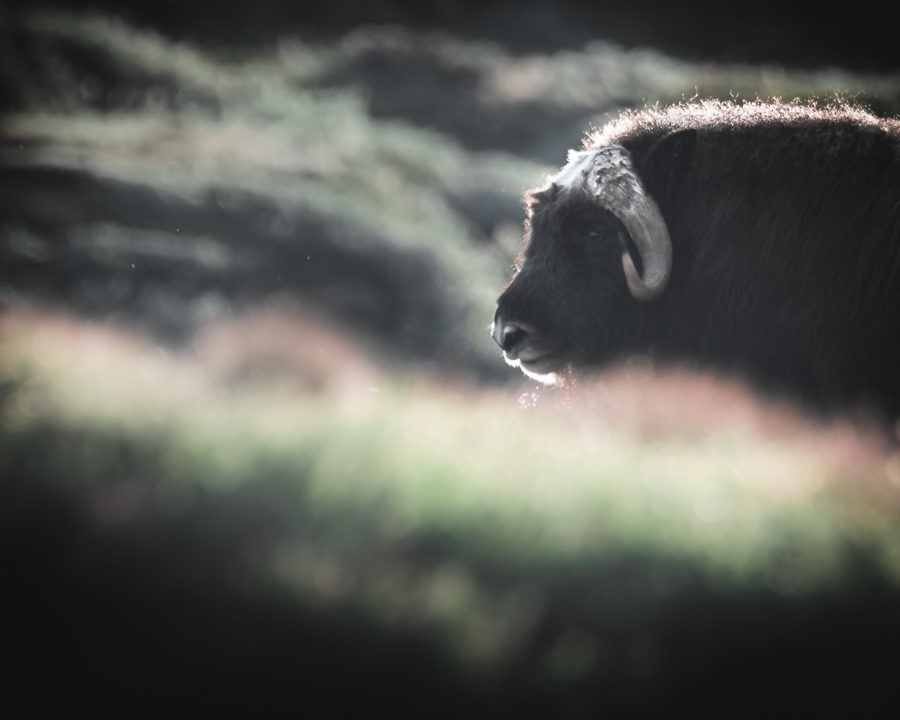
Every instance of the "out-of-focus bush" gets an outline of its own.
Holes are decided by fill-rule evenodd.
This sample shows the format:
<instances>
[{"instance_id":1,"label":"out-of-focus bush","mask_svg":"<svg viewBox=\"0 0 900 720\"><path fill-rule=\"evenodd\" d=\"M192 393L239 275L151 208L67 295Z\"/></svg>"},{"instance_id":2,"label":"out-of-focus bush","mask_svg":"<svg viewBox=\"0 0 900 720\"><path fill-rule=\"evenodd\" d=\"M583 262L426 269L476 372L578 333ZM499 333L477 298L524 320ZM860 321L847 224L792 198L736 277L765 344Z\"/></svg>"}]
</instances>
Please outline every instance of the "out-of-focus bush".
<instances>
[{"instance_id":1,"label":"out-of-focus bush","mask_svg":"<svg viewBox=\"0 0 900 720\"><path fill-rule=\"evenodd\" d=\"M610 41L591 41L580 50L563 50L550 54L513 55L499 45L465 41L440 33L422 34L399 28L372 27L347 34L315 72L327 86L360 87L374 116L400 117L457 137L465 146L474 149L499 148L555 165L564 163L566 148L575 147L591 124L598 126L622 110L656 103L671 104L691 98L742 99L829 99L840 93L872 107L877 112L890 116L900 112L900 76L855 74L837 69L793 70L776 65L722 64L682 61L651 49L626 49ZM299 53L298 64L302 72L309 72L308 53ZM287 57L304 45L282 43Z\"/></svg>"},{"instance_id":2,"label":"out-of-focus bush","mask_svg":"<svg viewBox=\"0 0 900 720\"><path fill-rule=\"evenodd\" d=\"M243 307L279 292L314 306L403 352L444 365L498 375L490 340L484 330L517 248L509 236L521 222L521 192L541 179L541 166L506 155L465 153L452 139L395 122L371 120L356 90L315 89L298 77L296 54L286 62L280 54L242 61L218 60L109 21L40 14L4 33L16 67L5 79L21 110L6 115L2 127L6 142L4 210L11 291L29 294L40 277L62 275L55 288L86 310L144 317L150 326L183 334L197 325L197 313ZM216 263L197 261L214 253Z\"/></svg>"}]
</instances>

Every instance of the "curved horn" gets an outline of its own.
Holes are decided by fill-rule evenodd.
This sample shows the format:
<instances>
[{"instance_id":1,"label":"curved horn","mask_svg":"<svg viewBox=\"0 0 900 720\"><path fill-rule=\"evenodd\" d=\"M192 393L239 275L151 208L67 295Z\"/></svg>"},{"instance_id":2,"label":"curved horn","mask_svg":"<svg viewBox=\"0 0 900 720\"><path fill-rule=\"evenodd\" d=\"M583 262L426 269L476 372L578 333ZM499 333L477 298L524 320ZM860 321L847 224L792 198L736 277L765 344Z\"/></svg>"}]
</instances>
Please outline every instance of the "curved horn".
<instances>
[{"instance_id":1,"label":"curved horn","mask_svg":"<svg viewBox=\"0 0 900 720\"><path fill-rule=\"evenodd\" d=\"M639 300L651 300L659 296L665 288L671 274L672 254L671 240L664 220L656 203L645 190L635 169L629 152L621 146L613 145L596 150L592 163L584 170L584 187L625 226L638 249L644 268L643 277L639 275L630 255L626 250L622 257L624 270L628 286L633 296Z\"/></svg>"}]
</instances>

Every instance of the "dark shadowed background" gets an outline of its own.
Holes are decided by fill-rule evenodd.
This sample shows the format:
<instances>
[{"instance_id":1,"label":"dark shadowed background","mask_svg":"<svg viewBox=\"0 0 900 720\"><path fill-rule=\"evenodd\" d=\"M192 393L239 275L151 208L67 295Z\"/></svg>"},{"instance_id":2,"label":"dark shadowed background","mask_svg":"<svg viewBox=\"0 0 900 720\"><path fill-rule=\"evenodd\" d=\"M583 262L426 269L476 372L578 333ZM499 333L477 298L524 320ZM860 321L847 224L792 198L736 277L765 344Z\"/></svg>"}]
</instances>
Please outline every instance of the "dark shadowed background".
<instances>
[{"instance_id":1,"label":"dark shadowed background","mask_svg":"<svg viewBox=\"0 0 900 720\"><path fill-rule=\"evenodd\" d=\"M865 407L823 417L780 396L761 396L742 380L636 358L557 388L541 388L504 364L486 329L522 242L522 191L541 184L588 131L629 108L715 98L829 101L837 95L886 117L900 114L900 66L888 4L869 0L835 13L816 3L608 2L231 2L0 2L0 562L10 688L27 688L32 702L167 704L187 689L209 702L292 700L298 712L388 708L430 716L620 717L678 711L729 717L865 711L891 698L900 658L900 455L895 428Z\"/></svg>"}]
</instances>

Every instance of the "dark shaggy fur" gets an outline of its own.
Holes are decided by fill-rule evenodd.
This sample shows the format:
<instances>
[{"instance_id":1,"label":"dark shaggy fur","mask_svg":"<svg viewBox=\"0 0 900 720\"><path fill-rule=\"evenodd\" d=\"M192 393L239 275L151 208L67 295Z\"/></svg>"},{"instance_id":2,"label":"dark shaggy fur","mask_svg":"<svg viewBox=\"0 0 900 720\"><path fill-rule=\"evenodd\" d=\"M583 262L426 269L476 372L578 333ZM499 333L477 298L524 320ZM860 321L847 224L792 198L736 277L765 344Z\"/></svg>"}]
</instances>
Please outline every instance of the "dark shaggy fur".
<instances>
[{"instance_id":1,"label":"dark shaggy fur","mask_svg":"<svg viewBox=\"0 0 900 720\"><path fill-rule=\"evenodd\" d=\"M587 149L617 143L629 149L646 189L657 199L673 243L673 272L667 290L656 300L642 303L629 296L620 259L622 225L582 193L562 191L552 185L528 194L529 240L519 272L497 303L503 318L530 324L556 357L581 365L597 365L633 352L742 372L758 383L797 395L824 408L864 402L900 417L900 121L879 119L858 108L838 104L822 109L796 104L704 102L626 114L588 138Z\"/></svg>"}]
</instances>

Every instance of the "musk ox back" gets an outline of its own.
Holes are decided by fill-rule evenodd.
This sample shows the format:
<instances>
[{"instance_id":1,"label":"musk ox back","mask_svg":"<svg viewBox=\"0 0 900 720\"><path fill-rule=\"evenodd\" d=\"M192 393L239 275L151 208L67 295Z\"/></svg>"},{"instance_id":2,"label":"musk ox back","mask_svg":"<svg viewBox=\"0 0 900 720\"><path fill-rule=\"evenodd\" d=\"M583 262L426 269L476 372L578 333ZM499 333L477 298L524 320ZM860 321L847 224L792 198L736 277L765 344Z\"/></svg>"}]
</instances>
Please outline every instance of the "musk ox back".
<instances>
[{"instance_id":1,"label":"musk ox back","mask_svg":"<svg viewBox=\"0 0 900 720\"><path fill-rule=\"evenodd\" d=\"M527 197L527 245L514 278L500 297L491 332L508 362L547 382L565 367L598 366L632 352L740 372L762 385L788 392L824 408L865 402L900 417L900 124L843 104L825 108L777 103L709 103L650 109L625 115L589 137L582 152L570 152L569 164Z\"/></svg>"}]
</instances>

